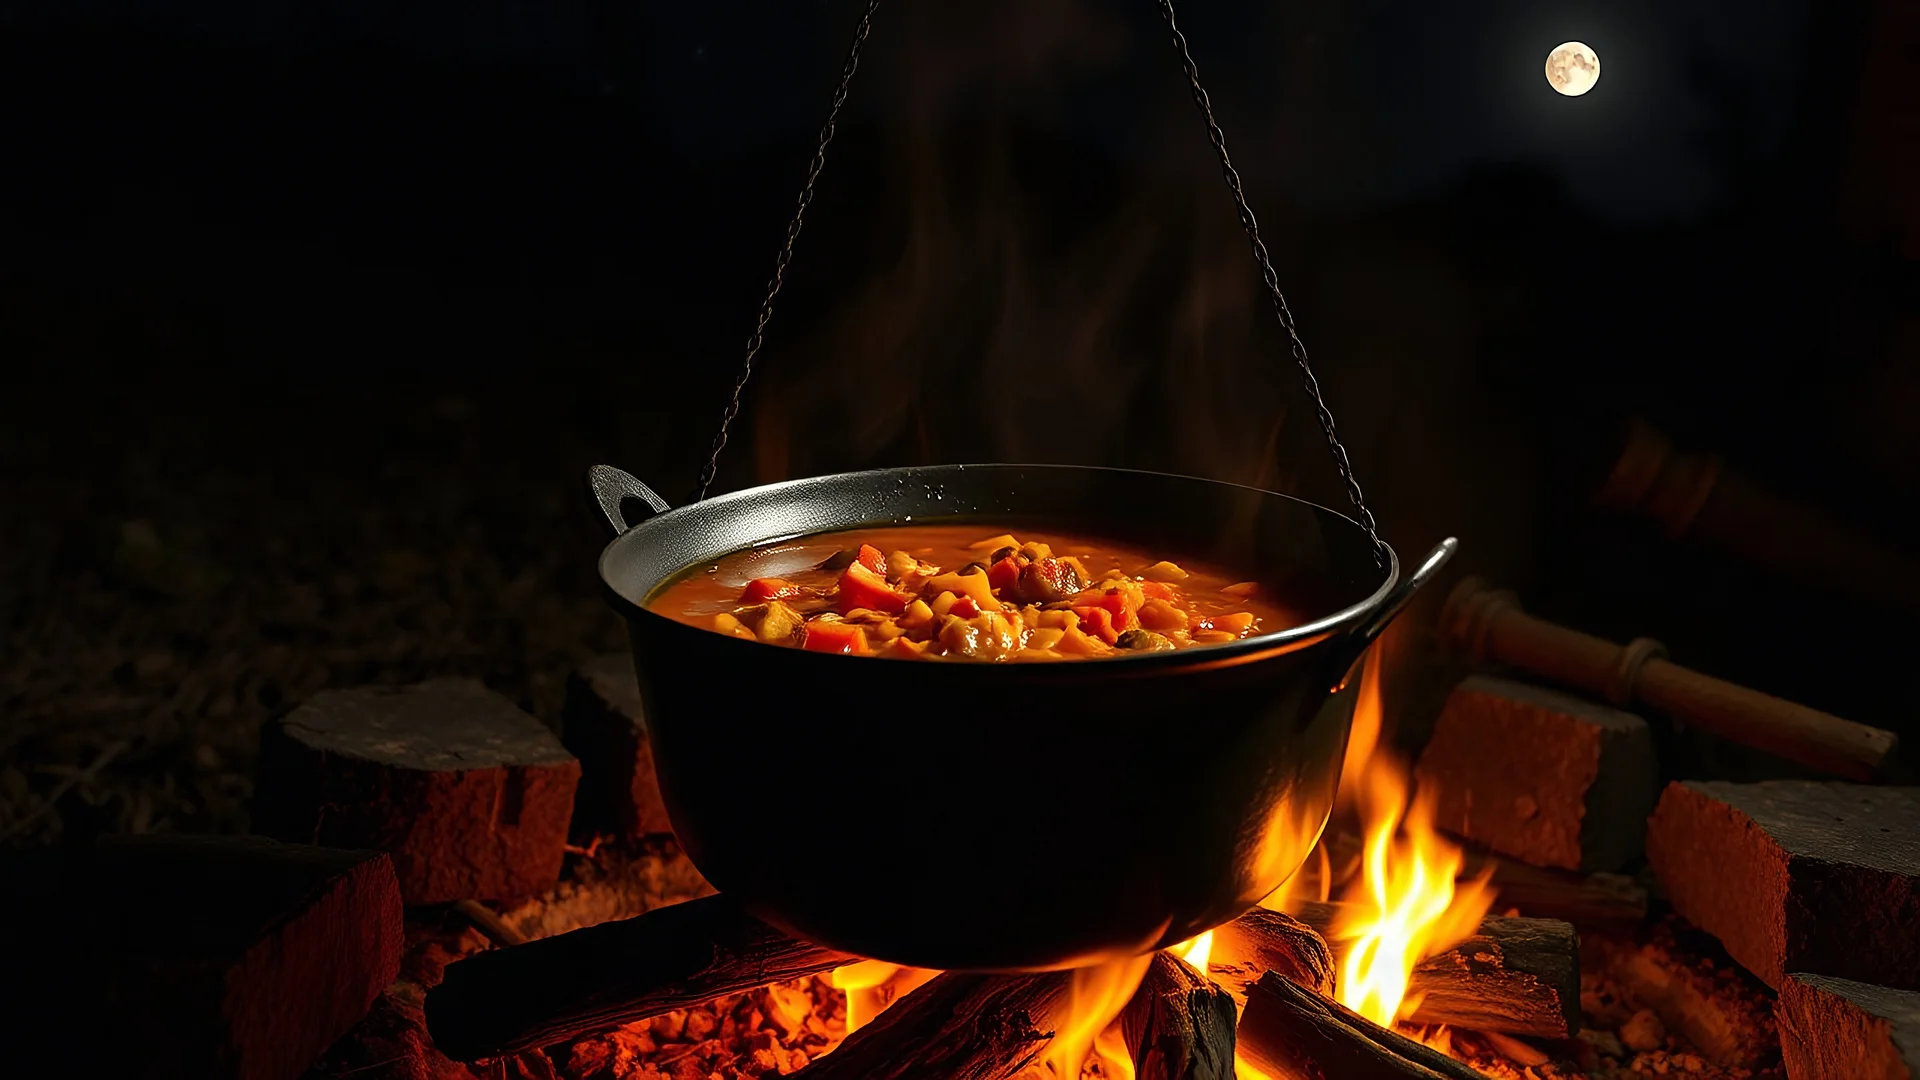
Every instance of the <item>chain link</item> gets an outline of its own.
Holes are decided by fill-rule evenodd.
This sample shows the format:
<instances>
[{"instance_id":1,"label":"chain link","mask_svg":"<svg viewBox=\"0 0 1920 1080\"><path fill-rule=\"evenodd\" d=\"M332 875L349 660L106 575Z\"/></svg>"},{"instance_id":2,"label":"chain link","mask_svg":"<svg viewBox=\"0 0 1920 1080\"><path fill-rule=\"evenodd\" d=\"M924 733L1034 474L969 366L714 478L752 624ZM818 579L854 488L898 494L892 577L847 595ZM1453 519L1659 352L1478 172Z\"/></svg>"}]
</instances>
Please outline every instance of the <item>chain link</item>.
<instances>
[{"instance_id":1,"label":"chain link","mask_svg":"<svg viewBox=\"0 0 1920 1080\"><path fill-rule=\"evenodd\" d=\"M838 116L847 99L850 85L858 66L861 48L869 36L872 18L881 0L869 0L857 27L811 163L764 299L760 308L756 325L747 345L743 366L734 384L708 458L700 474L692 502L701 502L715 477L719 458L728 441L729 430L741 407L743 392L752 375L755 360L764 343L766 329L803 225L804 215L813 198L815 186L824 166L827 149L835 134Z\"/></svg>"},{"instance_id":2,"label":"chain link","mask_svg":"<svg viewBox=\"0 0 1920 1080\"><path fill-rule=\"evenodd\" d=\"M1385 547L1379 539L1376 522L1355 479L1348 454L1336 433L1334 418L1326 404L1260 233L1256 218L1244 194L1241 179L1230 158L1223 133L1217 121L1182 32L1178 26L1171 0L1157 0L1180 57L1192 97L1205 122L1208 136L1217 154L1223 174L1279 322L1287 334L1294 359L1338 471L1361 524L1375 547L1376 560L1385 565Z\"/></svg>"},{"instance_id":3,"label":"chain link","mask_svg":"<svg viewBox=\"0 0 1920 1080\"><path fill-rule=\"evenodd\" d=\"M1281 326L1288 336L1291 352L1336 466L1360 522L1374 545L1376 558L1384 566L1386 549L1378 537L1376 521L1353 474L1348 453L1336 434L1334 419L1326 403L1244 191L1240 176L1232 163L1223 134L1175 16L1171 0L1157 1L1180 57L1192 97L1203 118L1256 263ZM857 27L819 141L746 350L746 355L692 500L702 501L716 474L719 457L727 443L730 426L736 418L780 290L831 141L880 0L869 0Z\"/></svg>"}]
</instances>

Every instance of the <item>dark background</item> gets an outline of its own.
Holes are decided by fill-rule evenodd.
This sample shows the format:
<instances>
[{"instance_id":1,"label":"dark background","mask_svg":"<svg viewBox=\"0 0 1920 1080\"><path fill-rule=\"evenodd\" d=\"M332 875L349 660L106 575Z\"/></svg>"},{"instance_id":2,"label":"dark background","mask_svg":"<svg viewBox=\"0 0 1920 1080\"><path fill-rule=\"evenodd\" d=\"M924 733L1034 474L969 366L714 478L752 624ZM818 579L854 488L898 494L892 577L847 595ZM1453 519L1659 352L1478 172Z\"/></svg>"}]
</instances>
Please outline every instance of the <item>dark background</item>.
<instances>
[{"instance_id":1,"label":"dark background","mask_svg":"<svg viewBox=\"0 0 1920 1080\"><path fill-rule=\"evenodd\" d=\"M15 841L80 828L242 828L258 720L319 686L471 673L551 719L570 663L623 642L591 575L599 535L579 493L584 466L610 460L684 499L716 423L860 5L848 3L164 3L0 1L0 476L0 835ZM1912 732L1910 614L1741 564L1588 504L1631 415L1907 552L1920 478L1911 158L1891 134L1916 107L1888 59L1911 32L1868 3L1403 3L1196 3L1182 18L1329 397L1388 538L1404 552L1459 534L1462 566L1518 588L1532 610L1617 639L1657 635L1682 662L1847 716ZM718 488L858 466L993 458L1119 464L1200 473L1342 503L1152 4L1101 0L883 7ZM1547 50L1570 38L1596 47L1604 76L1585 98L1555 96L1540 73ZM1767 765L1693 743L1679 766L1757 775Z\"/></svg>"}]
</instances>

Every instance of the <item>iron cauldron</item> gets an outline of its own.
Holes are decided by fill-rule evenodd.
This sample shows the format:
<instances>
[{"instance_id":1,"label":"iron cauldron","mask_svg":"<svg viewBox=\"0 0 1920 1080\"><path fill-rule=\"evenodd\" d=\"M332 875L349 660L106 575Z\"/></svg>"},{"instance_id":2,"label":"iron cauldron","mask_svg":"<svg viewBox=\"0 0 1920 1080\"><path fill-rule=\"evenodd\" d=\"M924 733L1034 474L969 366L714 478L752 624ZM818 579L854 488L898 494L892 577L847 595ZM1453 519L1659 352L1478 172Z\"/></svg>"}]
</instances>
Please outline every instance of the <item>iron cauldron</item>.
<instances>
[{"instance_id":1,"label":"iron cauldron","mask_svg":"<svg viewBox=\"0 0 1920 1080\"><path fill-rule=\"evenodd\" d=\"M1350 519L1320 506L1266 491L1175 475L1071 466L957 465L832 475L756 487L673 509L633 477L604 465L591 470L590 487L617 534L598 563L611 602L626 619L661 791L674 829L694 864L712 884L785 932L830 947L899 964L951 970L1047 970L1178 943L1242 913L1289 877L1307 855L1330 814L1354 705L1354 661L1455 547L1448 539L1404 582L1396 558ZM1205 557L1246 572L1302 614L1296 625L1232 643L1079 662L990 664L892 661L776 648L689 626L647 610L648 599L687 569L762 543L866 525L974 521L997 532L1030 524L1138 543L1171 556Z\"/></svg>"}]
</instances>

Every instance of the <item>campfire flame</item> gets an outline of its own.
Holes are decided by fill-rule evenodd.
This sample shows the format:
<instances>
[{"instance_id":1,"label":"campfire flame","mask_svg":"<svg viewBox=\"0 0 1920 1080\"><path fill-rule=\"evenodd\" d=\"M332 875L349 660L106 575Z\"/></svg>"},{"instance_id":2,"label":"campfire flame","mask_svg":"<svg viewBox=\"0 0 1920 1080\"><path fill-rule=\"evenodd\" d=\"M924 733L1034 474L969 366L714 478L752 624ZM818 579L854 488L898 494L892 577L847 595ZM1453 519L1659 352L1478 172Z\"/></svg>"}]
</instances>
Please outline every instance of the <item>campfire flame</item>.
<instances>
[{"instance_id":1,"label":"campfire flame","mask_svg":"<svg viewBox=\"0 0 1920 1080\"><path fill-rule=\"evenodd\" d=\"M1210 930L1169 950L1176 956L1203 974L1207 971L1215 932Z\"/></svg>"},{"instance_id":2,"label":"campfire flame","mask_svg":"<svg viewBox=\"0 0 1920 1080\"><path fill-rule=\"evenodd\" d=\"M903 967L875 960L864 960L853 964L834 969L830 976L831 985L846 994L846 1034L853 1033L896 1000L934 978L940 972L923 969Z\"/></svg>"},{"instance_id":3,"label":"campfire flame","mask_svg":"<svg viewBox=\"0 0 1920 1080\"><path fill-rule=\"evenodd\" d=\"M1355 708L1354 731L1343 766L1342 802L1357 808L1366 842L1360 876L1343 892L1344 907L1332 934L1343 950L1336 993L1343 1004L1388 1029L1419 1006L1419 1001L1408 997L1409 980L1416 965L1473 934L1496 896L1487 878L1456 882L1464 863L1463 851L1436 831L1434 793L1413 791L1408 764L1379 743L1383 715L1377 655L1367 658Z\"/></svg>"},{"instance_id":4,"label":"campfire flame","mask_svg":"<svg viewBox=\"0 0 1920 1080\"><path fill-rule=\"evenodd\" d=\"M1116 1019L1145 977L1152 953L1109 960L1071 972L1066 1008L1053 1038L1048 1044L1042 1060L1056 1077L1072 1078L1080 1076L1085 1062L1098 1046L1104 1071L1132 1078L1131 1058L1118 1036Z\"/></svg>"},{"instance_id":5,"label":"campfire flame","mask_svg":"<svg viewBox=\"0 0 1920 1080\"><path fill-rule=\"evenodd\" d=\"M1381 1026L1399 1029L1446 1053L1450 1039L1447 1029L1415 1030L1400 1022L1419 1007L1407 991L1416 964L1472 936L1496 898L1488 874L1465 882L1457 880L1465 862L1463 850L1437 832L1433 793L1415 791L1408 763L1381 743L1383 714L1378 652L1362 664L1351 733L1342 769L1339 808L1356 812L1366 841L1358 875L1344 887L1332 935L1340 963L1336 994L1343 1004ZM1152 954L1113 960L1074 970L1063 1015L1041 1061L1056 1078L1078 1077L1091 1056L1110 1080L1134 1080L1134 1067L1116 1019L1145 976ZM831 984L846 992L846 1029L849 1035L897 1000L940 973L868 960L834 970ZM1334 869L1323 841L1303 869L1261 903L1283 912L1294 902L1330 898ZM1200 972L1207 972L1215 932L1210 930L1166 950ZM1241 1060L1239 1075L1250 1080L1267 1080Z\"/></svg>"}]
</instances>

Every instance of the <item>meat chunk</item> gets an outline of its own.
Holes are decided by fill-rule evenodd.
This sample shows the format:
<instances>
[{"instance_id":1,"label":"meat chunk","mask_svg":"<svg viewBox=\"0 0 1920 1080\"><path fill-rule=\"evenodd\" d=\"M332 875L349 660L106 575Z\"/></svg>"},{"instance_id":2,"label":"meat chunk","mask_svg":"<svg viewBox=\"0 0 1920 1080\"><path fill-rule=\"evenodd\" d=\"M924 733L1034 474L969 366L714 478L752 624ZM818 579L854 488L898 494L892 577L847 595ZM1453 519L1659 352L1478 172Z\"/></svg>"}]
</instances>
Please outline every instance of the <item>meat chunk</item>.
<instances>
[{"instance_id":1,"label":"meat chunk","mask_svg":"<svg viewBox=\"0 0 1920 1080\"><path fill-rule=\"evenodd\" d=\"M1028 563L1021 568L1017 581L1011 592L1016 600L1026 603L1045 604L1068 600L1082 591L1086 585L1072 565L1051 557Z\"/></svg>"}]
</instances>

